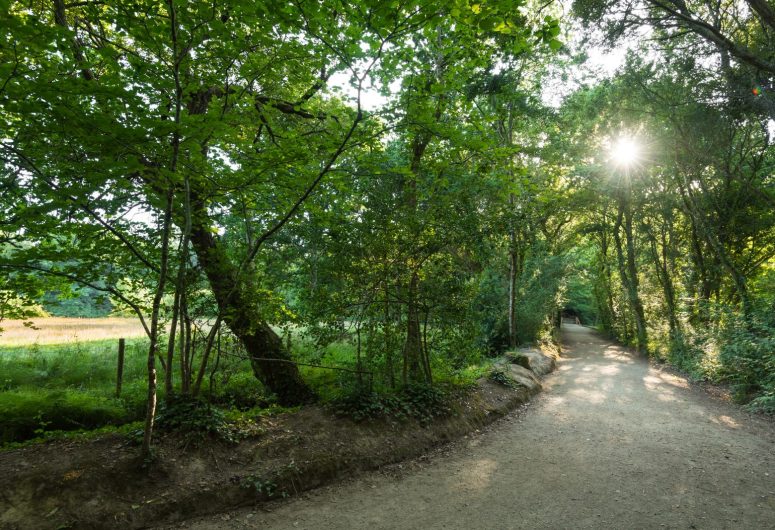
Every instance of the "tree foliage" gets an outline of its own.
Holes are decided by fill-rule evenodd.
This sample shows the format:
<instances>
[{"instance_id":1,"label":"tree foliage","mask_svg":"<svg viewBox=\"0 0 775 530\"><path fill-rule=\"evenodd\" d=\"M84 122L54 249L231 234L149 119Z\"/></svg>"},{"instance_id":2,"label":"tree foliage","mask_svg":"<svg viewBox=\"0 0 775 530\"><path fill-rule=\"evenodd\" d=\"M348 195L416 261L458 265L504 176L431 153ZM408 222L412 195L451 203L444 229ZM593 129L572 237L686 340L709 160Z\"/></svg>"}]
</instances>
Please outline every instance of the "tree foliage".
<instances>
[{"instance_id":1,"label":"tree foliage","mask_svg":"<svg viewBox=\"0 0 775 530\"><path fill-rule=\"evenodd\" d=\"M225 0L207 3L179 0L52 2L3 1L0 22L0 190L0 319L30 316L39 301L81 292L136 314L149 337L145 453L149 457L157 384L163 384L166 399L199 397L220 364L222 335L250 364L259 384L284 407L314 400L316 388L298 367L326 363L326 347L345 343L351 352L336 359L341 392L404 391L455 379L484 357L548 335L564 309L638 347L692 369L736 381L743 396L772 399L770 333L775 239L772 136L773 12L768 2L576 1L573 9L585 24L597 23L611 42L625 42L630 29L645 37L616 76L576 90L557 109L547 104L544 81L571 74L575 59L566 57L556 7L523 0L252 2ZM642 149L636 165L615 165L606 154L621 134L638 139ZM366 95L380 94L381 105L368 104ZM297 343L314 344L302 353Z\"/></svg>"}]
</instances>

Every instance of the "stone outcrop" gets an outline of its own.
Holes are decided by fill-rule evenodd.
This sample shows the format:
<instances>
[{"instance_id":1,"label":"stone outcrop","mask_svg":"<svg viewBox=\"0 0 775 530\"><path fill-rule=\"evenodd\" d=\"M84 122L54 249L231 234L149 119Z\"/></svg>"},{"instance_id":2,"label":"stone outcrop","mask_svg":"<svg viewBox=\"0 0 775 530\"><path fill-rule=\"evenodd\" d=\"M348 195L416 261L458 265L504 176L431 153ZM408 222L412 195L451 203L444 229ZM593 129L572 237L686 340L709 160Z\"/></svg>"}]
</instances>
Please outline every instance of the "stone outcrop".
<instances>
[{"instance_id":1,"label":"stone outcrop","mask_svg":"<svg viewBox=\"0 0 775 530\"><path fill-rule=\"evenodd\" d=\"M505 353L505 358L514 364L530 370L540 377L551 372L555 369L556 361L554 357L546 354L536 349L522 349L515 351Z\"/></svg>"}]
</instances>

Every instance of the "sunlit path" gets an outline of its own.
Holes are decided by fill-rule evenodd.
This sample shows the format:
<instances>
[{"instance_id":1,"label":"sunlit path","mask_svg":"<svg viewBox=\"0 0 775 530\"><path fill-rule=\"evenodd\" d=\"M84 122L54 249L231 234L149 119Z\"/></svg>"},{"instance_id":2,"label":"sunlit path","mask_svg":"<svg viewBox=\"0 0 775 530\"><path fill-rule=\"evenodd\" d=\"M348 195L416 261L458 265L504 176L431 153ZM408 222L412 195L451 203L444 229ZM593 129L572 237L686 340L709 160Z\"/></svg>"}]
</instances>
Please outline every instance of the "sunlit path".
<instances>
[{"instance_id":1,"label":"sunlit path","mask_svg":"<svg viewBox=\"0 0 775 530\"><path fill-rule=\"evenodd\" d=\"M270 506L269 511L246 509L185 524L189 528L305 528L314 529L359 528L705 528L756 529L775 528L775 430L769 422L747 416L736 407L715 400L683 379L660 371L581 326L565 325L563 334L565 353L557 372L546 379L545 390L525 414L500 421L489 432L464 440L446 454L397 478L373 473L350 483L324 489L301 498Z\"/></svg>"}]
</instances>

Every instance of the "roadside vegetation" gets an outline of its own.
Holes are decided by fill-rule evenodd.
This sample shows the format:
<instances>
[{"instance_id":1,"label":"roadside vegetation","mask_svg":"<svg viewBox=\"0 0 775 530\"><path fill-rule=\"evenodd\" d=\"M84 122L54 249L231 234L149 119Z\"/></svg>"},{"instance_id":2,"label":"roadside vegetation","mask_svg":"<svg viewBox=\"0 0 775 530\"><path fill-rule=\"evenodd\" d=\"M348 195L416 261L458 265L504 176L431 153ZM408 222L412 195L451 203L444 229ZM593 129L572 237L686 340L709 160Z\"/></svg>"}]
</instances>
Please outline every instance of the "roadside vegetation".
<instances>
[{"instance_id":1,"label":"roadside vegetation","mask_svg":"<svg viewBox=\"0 0 775 530\"><path fill-rule=\"evenodd\" d=\"M118 339L129 331L136 332L139 325L135 319L60 319L43 317L34 319L36 331L16 321L6 322L6 329L17 330L0 338L0 373L4 374L0 393L0 442L10 449L27 440L37 441L105 434L115 432L131 435L142 429L141 422L146 410L146 364L147 337L126 340L121 391L116 395ZM397 393L373 378L372 372L357 373L354 366L355 348L351 340L334 342L317 352L310 341L297 338L293 349L304 379L332 412L355 420L387 418L403 421L413 418L424 421L449 410L444 403L451 393L465 392L476 379L484 374L491 361L488 357L471 358L464 369L456 370L441 364L436 365L437 383L433 388L419 385ZM162 428L201 431L238 431L241 423L294 409L277 405L276 400L255 378L248 359L233 339L222 336L215 353L215 362L203 385L201 399L179 402L177 389L168 408L165 390L160 390ZM204 407L201 418L192 412L191 407ZM23 344L28 338L34 338L36 342ZM67 340L61 343L47 344L56 340ZM6 345L6 341L22 344Z\"/></svg>"}]
</instances>

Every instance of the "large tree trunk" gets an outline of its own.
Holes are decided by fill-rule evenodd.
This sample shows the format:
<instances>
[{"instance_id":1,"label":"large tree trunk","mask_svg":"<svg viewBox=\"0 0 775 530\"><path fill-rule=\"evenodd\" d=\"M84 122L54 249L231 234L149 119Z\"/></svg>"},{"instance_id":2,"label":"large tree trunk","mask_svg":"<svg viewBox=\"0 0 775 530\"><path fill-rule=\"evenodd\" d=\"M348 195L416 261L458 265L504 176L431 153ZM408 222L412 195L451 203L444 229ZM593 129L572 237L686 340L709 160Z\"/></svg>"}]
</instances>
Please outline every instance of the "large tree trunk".
<instances>
[{"instance_id":1,"label":"large tree trunk","mask_svg":"<svg viewBox=\"0 0 775 530\"><path fill-rule=\"evenodd\" d=\"M644 310L639 296L634 244L632 230L632 218L630 209L624 197L620 197L617 217L613 232L618 260L620 276L624 285L630 307L636 327L636 342L637 350L642 353L647 352L647 333ZM626 241L626 261L620 234L623 218Z\"/></svg>"},{"instance_id":2,"label":"large tree trunk","mask_svg":"<svg viewBox=\"0 0 775 530\"><path fill-rule=\"evenodd\" d=\"M419 284L419 279L417 273L413 273L408 287L406 339L403 352L403 383L405 384L418 381L427 380L423 364L423 353L420 314L418 306Z\"/></svg>"},{"instance_id":3,"label":"large tree trunk","mask_svg":"<svg viewBox=\"0 0 775 530\"><path fill-rule=\"evenodd\" d=\"M512 247L509 253L509 301L508 305L509 345L510 349L515 349L517 346L516 297L518 260L516 249ZM514 235L512 231L512 243L514 246Z\"/></svg>"},{"instance_id":4,"label":"large tree trunk","mask_svg":"<svg viewBox=\"0 0 775 530\"><path fill-rule=\"evenodd\" d=\"M667 315L670 337L672 341L676 341L681 335L681 329L680 322L677 316L677 308L675 292L668 253L668 243L666 234L667 228L663 226L661 229L661 239L658 246L656 235L652 231L647 225L646 230L651 249L651 253L656 275L662 287Z\"/></svg>"},{"instance_id":5,"label":"large tree trunk","mask_svg":"<svg viewBox=\"0 0 775 530\"><path fill-rule=\"evenodd\" d=\"M281 339L261 317L257 306L249 292L246 278L239 278L239 269L231 262L223 248L210 229L209 217L198 208L194 208L194 212L190 239L192 246L207 277L216 300L223 320L232 332L242 343L251 359L251 363L255 376L272 392L276 395L280 404L284 406L295 405L311 401L315 396L302 380L296 365L291 361L290 356Z\"/></svg>"}]
</instances>

